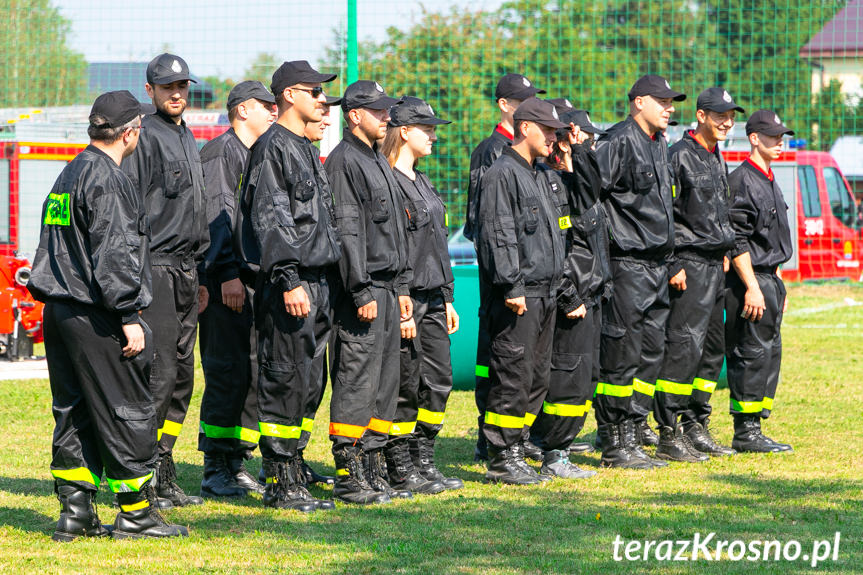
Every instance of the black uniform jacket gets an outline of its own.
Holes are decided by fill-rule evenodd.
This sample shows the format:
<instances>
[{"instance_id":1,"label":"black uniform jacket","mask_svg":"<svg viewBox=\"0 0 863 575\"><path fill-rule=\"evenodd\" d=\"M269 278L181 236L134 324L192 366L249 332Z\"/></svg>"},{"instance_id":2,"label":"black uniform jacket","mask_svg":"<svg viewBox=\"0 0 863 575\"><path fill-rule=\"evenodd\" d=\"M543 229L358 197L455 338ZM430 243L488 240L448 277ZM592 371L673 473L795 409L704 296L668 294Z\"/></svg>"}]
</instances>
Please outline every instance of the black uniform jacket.
<instances>
[{"instance_id":1,"label":"black uniform jacket","mask_svg":"<svg viewBox=\"0 0 863 575\"><path fill-rule=\"evenodd\" d=\"M602 179L602 201L609 220L612 256L628 256L660 260L671 254L674 243L674 226L672 208L672 174L668 159L666 140L659 135L652 138L645 133L632 118L628 117L625 121L615 124L598 143L596 153Z\"/></svg>"},{"instance_id":2,"label":"black uniform jacket","mask_svg":"<svg viewBox=\"0 0 863 575\"><path fill-rule=\"evenodd\" d=\"M220 284L239 277L240 265L233 248L233 227L237 206L239 187L250 151L231 128L221 135L207 143L200 152L204 175L210 243L205 259L206 277Z\"/></svg>"},{"instance_id":3,"label":"black uniform jacket","mask_svg":"<svg viewBox=\"0 0 863 575\"><path fill-rule=\"evenodd\" d=\"M335 229L330 185L319 159L318 152L305 137L297 135L275 122L252 146L240 193L240 213L234 228L239 236L235 240L248 268L255 273L262 272L270 283L281 286L285 292L300 286L300 270L325 268L338 262L341 254L338 235Z\"/></svg>"},{"instance_id":4,"label":"black uniform jacket","mask_svg":"<svg viewBox=\"0 0 863 575\"><path fill-rule=\"evenodd\" d=\"M427 291L440 289L443 293L445 301L453 302L454 281L447 244L446 207L426 175L419 171L415 171L415 177L413 181L395 167L394 172L402 195L402 199L408 218L408 237L410 258L413 277L410 283L410 289Z\"/></svg>"},{"instance_id":5,"label":"black uniform jacket","mask_svg":"<svg viewBox=\"0 0 863 575\"><path fill-rule=\"evenodd\" d=\"M203 176L200 157L194 136L183 120L179 125L160 113L143 117L141 132L136 150L120 165L142 197L151 227L151 240L150 247L153 263L157 264L165 258L175 261L192 261L196 264L202 263L209 244Z\"/></svg>"},{"instance_id":6,"label":"black uniform jacket","mask_svg":"<svg viewBox=\"0 0 863 575\"><path fill-rule=\"evenodd\" d=\"M479 205L479 182L481 177L501 154L504 148L509 147L512 142L512 136L507 134L499 124L491 135L478 144L471 155L470 166L467 213L463 234L468 240L475 240Z\"/></svg>"},{"instance_id":7,"label":"black uniform jacket","mask_svg":"<svg viewBox=\"0 0 863 575\"><path fill-rule=\"evenodd\" d=\"M693 137L691 132L687 131L681 140L674 144L669 151L670 160L677 184L673 200L675 232L674 246L676 255L691 253L710 259L721 259L734 245L734 232L729 217L729 192L727 167L717 145L711 153ZM675 275L682 267L678 262L670 271L671 276Z\"/></svg>"},{"instance_id":8,"label":"black uniform jacket","mask_svg":"<svg viewBox=\"0 0 863 575\"><path fill-rule=\"evenodd\" d=\"M409 295L409 286L412 276L409 258L407 232L407 216L393 171L380 153L346 130L341 141L326 159L325 167L332 183L337 224L342 243L341 275L344 285L358 308L374 300L370 287L375 282L394 285L399 295Z\"/></svg>"},{"instance_id":9,"label":"black uniform jacket","mask_svg":"<svg viewBox=\"0 0 863 575\"><path fill-rule=\"evenodd\" d=\"M555 295L562 272L564 253L564 242L560 227L556 200L546 177L510 148L505 148L501 156L482 177L480 192L483 198L479 208L477 248L480 271L484 278L508 299L523 296L543 297Z\"/></svg>"},{"instance_id":10,"label":"black uniform jacket","mask_svg":"<svg viewBox=\"0 0 863 575\"><path fill-rule=\"evenodd\" d=\"M127 177L107 154L92 145L86 148L64 168L43 205L40 241L34 260L28 288L36 299L42 301L65 300L101 306L122 316L123 323L138 323L138 311L149 306L152 300L152 289L149 255L148 222L138 194Z\"/></svg>"},{"instance_id":11,"label":"black uniform jacket","mask_svg":"<svg viewBox=\"0 0 863 575\"><path fill-rule=\"evenodd\" d=\"M547 167L543 169L552 189L557 194L560 215L559 224L565 239L565 256L563 274L558 293L558 307L564 314L573 311L583 304L589 307L598 303L599 299L610 288L611 276L609 257L608 225L599 200L601 181L595 154L588 145L573 146L573 173L559 172Z\"/></svg>"},{"instance_id":12,"label":"black uniform jacket","mask_svg":"<svg viewBox=\"0 0 863 575\"><path fill-rule=\"evenodd\" d=\"M730 215L735 234L735 246L731 256L736 257L746 252L750 253L751 262L754 268L772 268L789 260L793 252L786 205L781 191L771 174L766 174L750 160L746 160L730 174L729 181L732 197Z\"/></svg>"}]
</instances>

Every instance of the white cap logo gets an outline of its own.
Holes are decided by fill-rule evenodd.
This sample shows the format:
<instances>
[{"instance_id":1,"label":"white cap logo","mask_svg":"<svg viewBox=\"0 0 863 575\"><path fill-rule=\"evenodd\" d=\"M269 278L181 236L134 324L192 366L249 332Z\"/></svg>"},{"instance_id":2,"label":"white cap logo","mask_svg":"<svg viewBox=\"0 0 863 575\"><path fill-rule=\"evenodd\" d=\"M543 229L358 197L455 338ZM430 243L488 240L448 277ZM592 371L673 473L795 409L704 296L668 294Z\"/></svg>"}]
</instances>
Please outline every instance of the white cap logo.
<instances>
[{"instance_id":1,"label":"white cap logo","mask_svg":"<svg viewBox=\"0 0 863 575\"><path fill-rule=\"evenodd\" d=\"M382 87L376 82L375 83L375 89L379 92L383 93L384 91Z\"/></svg>"},{"instance_id":2,"label":"white cap logo","mask_svg":"<svg viewBox=\"0 0 863 575\"><path fill-rule=\"evenodd\" d=\"M182 71L182 67L176 58L171 65L171 69L176 73L181 73Z\"/></svg>"},{"instance_id":3,"label":"white cap logo","mask_svg":"<svg viewBox=\"0 0 863 575\"><path fill-rule=\"evenodd\" d=\"M671 89L670 86L669 82L666 79L665 82L666 88Z\"/></svg>"},{"instance_id":4,"label":"white cap logo","mask_svg":"<svg viewBox=\"0 0 863 575\"><path fill-rule=\"evenodd\" d=\"M431 105L429 103L428 107L428 111L431 116L434 116L434 111Z\"/></svg>"},{"instance_id":5,"label":"white cap logo","mask_svg":"<svg viewBox=\"0 0 863 575\"><path fill-rule=\"evenodd\" d=\"M777 124L781 124L781 121L778 115L774 115L774 122Z\"/></svg>"},{"instance_id":6,"label":"white cap logo","mask_svg":"<svg viewBox=\"0 0 863 575\"><path fill-rule=\"evenodd\" d=\"M567 99L564 100L565 107L569 108L573 108L571 102Z\"/></svg>"},{"instance_id":7,"label":"white cap logo","mask_svg":"<svg viewBox=\"0 0 863 575\"><path fill-rule=\"evenodd\" d=\"M592 120L591 122L590 118L588 114L585 114L585 116L587 120L588 123L592 124Z\"/></svg>"},{"instance_id":8,"label":"white cap logo","mask_svg":"<svg viewBox=\"0 0 863 575\"><path fill-rule=\"evenodd\" d=\"M529 80L525 77L522 77L522 81L524 85L524 86L529 87L531 86L531 84Z\"/></svg>"},{"instance_id":9,"label":"white cap logo","mask_svg":"<svg viewBox=\"0 0 863 575\"><path fill-rule=\"evenodd\" d=\"M732 101L732 99L730 95L727 91L723 91L722 99L726 102L729 103L733 102Z\"/></svg>"},{"instance_id":10,"label":"white cap logo","mask_svg":"<svg viewBox=\"0 0 863 575\"><path fill-rule=\"evenodd\" d=\"M552 117L553 115L554 119L559 120L559 117L557 112L555 108L552 108Z\"/></svg>"}]
</instances>

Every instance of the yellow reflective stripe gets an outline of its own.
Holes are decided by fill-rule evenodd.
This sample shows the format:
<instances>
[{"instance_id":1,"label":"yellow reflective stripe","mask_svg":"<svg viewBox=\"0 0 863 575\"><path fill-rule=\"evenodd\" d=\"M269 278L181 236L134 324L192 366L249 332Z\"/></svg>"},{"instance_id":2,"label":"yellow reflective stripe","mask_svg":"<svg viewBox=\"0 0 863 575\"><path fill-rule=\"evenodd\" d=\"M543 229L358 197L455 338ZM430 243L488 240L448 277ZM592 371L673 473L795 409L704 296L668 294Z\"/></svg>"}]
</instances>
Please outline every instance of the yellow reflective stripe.
<instances>
[{"instance_id":1,"label":"yellow reflective stripe","mask_svg":"<svg viewBox=\"0 0 863 575\"><path fill-rule=\"evenodd\" d=\"M638 378L633 378L633 388L635 392L638 392L651 397L654 396L655 390L656 389L655 385L647 382Z\"/></svg>"},{"instance_id":2,"label":"yellow reflective stripe","mask_svg":"<svg viewBox=\"0 0 863 575\"><path fill-rule=\"evenodd\" d=\"M528 427L532 426L537 416L538 415L536 415L532 413L526 413L524 417L524 425L528 426Z\"/></svg>"},{"instance_id":3,"label":"yellow reflective stripe","mask_svg":"<svg viewBox=\"0 0 863 575\"><path fill-rule=\"evenodd\" d=\"M585 413L589 412L592 406L592 402L593 401L589 400L585 403Z\"/></svg>"},{"instance_id":4,"label":"yellow reflective stripe","mask_svg":"<svg viewBox=\"0 0 863 575\"><path fill-rule=\"evenodd\" d=\"M656 383L655 390L660 392L677 395L688 396L692 394L693 385L689 384L684 384L662 379L658 379Z\"/></svg>"},{"instance_id":5,"label":"yellow reflective stripe","mask_svg":"<svg viewBox=\"0 0 863 575\"><path fill-rule=\"evenodd\" d=\"M765 397L762 402L762 408L768 410L772 410L773 406L774 399Z\"/></svg>"},{"instance_id":6,"label":"yellow reflective stripe","mask_svg":"<svg viewBox=\"0 0 863 575\"><path fill-rule=\"evenodd\" d=\"M371 418L367 426L369 430L384 434L389 434L392 422L382 420L374 418Z\"/></svg>"},{"instance_id":7,"label":"yellow reflective stripe","mask_svg":"<svg viewBox=\"0 0 863 575\"><path fill-rule=\"evenodd\" d=\"M278 483L278 478L276 477L267 477L266 479L266 483L269 484L274 484Z\"/></svg>"},{"instance_id":8,"label":"yellow reflective stripe","mask_svg":"<svg viewBox=\"0 0 863 575\"><path fill-rule=\"evenodd\" d=\"M485 424L494 425L503 428L508 428L519 429L523 428L525 419L524 417L504 415L486 411L484 420Z\"/></svg>"},{"instance_id":9,"label":"yellow reflective stripe","mask_svg":"<svg viewBox=\"0 0 863 575\"><path fill-rule=\"evenodd\" d=\"M564 216L559 218L559 228L562 229L568 229L572 227L570 216Z\"/></svg>"},{"instance_id":10,"label":"yellow reflective stripe","mask_svg":"<svg viewBox=\"0 0 863 575\"><path fill-rule=\"evenodd\" d=\"M444 222L446 227L450 226L449 225L448 217L448 213L445 213L445 220Z\"/></svg>"},{"instance_id":11,"label":"yellow reflective stripe","mask_svg":"<svg viewBox=\"0 0 863 575\"><path fill-rule=\"evenodd\" d=\"M433 412L419 407L417 418L418 422L427 423L431 425L440 425L443 423L445 416L445 412Z\"/></svg>"},{"instance_id":12,"label":"yellow reflective stripe","mask_svg":"<svg viewBox=\"0 0 863 575\"><path fill-rule=\"evenodd\" d=\"M171 421L166 419L163 425L158 434L160 440L162 433L167 434L175 437L179 436L183 424Z\"/></svg>"},{"instance_id":13,"label":"yellow reflective stripe","mask_svg":"<svg viewBox=\"0 0 863 575\"><path fill-rule=\"evenodd\" d=\"M715 381L706 380L701 378L695 378L693 381L693 389L701 391L708 393L713 393L717 386L717 382Z\"/></svg>"},{"instance_id":14,"label":"yellow reflective stripe","mask_svg":"<svg viewBox=\"0 0 863 575\"><path fill-rule=\"evenodd\" d=\"M258 443L261 433L257 430L237 426L235 429L235 438L245 442L252 443Z\"/></svg>"},{"instance_id":15,"label":"yellow reflective stripe","mask_svg":"<svg viewBox=\"0 0 863 575\"><path fill-rule=\"evenodd\" d=\"M331 422L329 428L329 434L332 435L357 439L362 437L366 428L363 426Z\"/></svg>"},{"instance_id":16,"label":"yellow reflective stripe","mask_svg":"<svg viewBox=\"0 0 863 575\"><path fill-rule=\"evenodd\" d=\"M51 473L55 478L67 481L75 481L88 483L98 487L100 483L100 478L85 467L81 467L65 470L56 470L52 469Z\"/></svg>"},{"instance_id":17,"label":"yellow reflective stripe","mask_svg":"<svg viewBox=\"0 0 863 575\"><path fill-rule=\"evenodd\" d=\"M314 425L314 419L307 418L303 418L301 426L301 430L304 431L311 433L313 429Z\"/></svg>"},{"instance_id":18,"label":"yellow reflective stripe","mask_svg":"<svg viewBox=\"0 0 863 575\"><path fill-rule=\"evenodd\" d=\"M476 365L475 370L475 376L485 378L489 378L489 366Z\"/></svg>"},{"instance_id":19,"label":"yellow reflective stripe","mask_svg":"<svg viewBox=\"0 0 863 575\"><path fill-rule=\"evenodd\" d=\"M336 475L339 476L347 476L350 474L348 469L342 468L338 468L340 469L336 469Z\"/></svg>"},{"instance_id":20,"label":"yellow reflective stripe","mask_svg":"<svg viewBox=\"0 0 863 575\"><path fill-rule=\"evenodd\" d=\"M731 399L731 409L738 412L743 413L759 413L762 409L762 401L746 402L741 402Z\"/></svg>"},{"instance_id":21,"label":"yellow reflective stripe","mask_svg":"<svg viewBox=\"0 0 863 575\"><path fill-rule=\"evenodd\" d=\"M153 472L151 472L146 475L141 477L129 479L113 479L105 477L111 491L114 493L121 493L136 492L140 491L144 484L153 477Z\"/></svg>"},{"instance_id":22,"label":"yellow reflective stripe","mask_svg":"<svg viewBox=\"0 0 863 575\"><path fill-rule=\"evenodd\" d=\"M401 435L408 435L414 432L417 422L413 421L414 422L393 422L390 427L389 434L394 436Z\"/></svg>"},{"instance_id":23,"label":"yellow reflective stripe","mask_svg":"<svg viewBox=\"0 0 863 575\"><path fill-rule=\"evenodd\" d=\"M295 439L300 437L301 429L299 426L290 426L272 423L263 422L259 422L260 432L262 436L275 437L287 439Z\"/></svg>"},{"instance_id":24,"label":"yellow reflective stripe","mask_svg":"<svg viewBox=\"0 0 863 575\"><path fill-rule=\"evenodd\" d=\"M143 501L128 505L121 505L120 507L123 512L129 512L134 511L145 508L149 506L149 502L146 498Z\"/></svg>"},{"instance_id":25,"label":"yellow reflective stripe","mask_svg":"<svg viewBox=\"0 0 863 575\"><path fill-rule=\"evenodd\" d=\"M576 405L544 402L542 410L545 414L563 417L578 417L586 415L589 409L589 403L581 405Z\"/></svg>"},{"instance_id":26,"label":"yellow reflective stripe","mask_svg":"<svg viewBox=\"0 0 863 575\"><path fill-rule=\"evenodd\" d=\"M624 398L627 397L631 397L633 393L633 385L616 385L603 382L598 382L595 395L601 395Z\"/></svg>"},{"instance_id":27,"label":"yellow reflective stripe","mask_svg":"<svg viewBox=\"0 0 863 575\"><path fill-rule=\"evenodd\" d=\"M235 437L236 427L223 427L204 423L202 420L199 425L199 431L209 438L214 439L225 439L229 438L231 439Z\"/></svg>"}]
</instances>

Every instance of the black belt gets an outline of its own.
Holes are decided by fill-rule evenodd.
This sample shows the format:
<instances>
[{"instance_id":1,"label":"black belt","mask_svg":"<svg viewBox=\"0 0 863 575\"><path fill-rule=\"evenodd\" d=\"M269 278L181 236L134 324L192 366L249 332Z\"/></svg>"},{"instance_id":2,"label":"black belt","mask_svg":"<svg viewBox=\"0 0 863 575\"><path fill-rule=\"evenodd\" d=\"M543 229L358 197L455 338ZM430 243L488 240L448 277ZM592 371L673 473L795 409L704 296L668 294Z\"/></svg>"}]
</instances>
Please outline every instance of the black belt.
<instances>
[{"instance_id":1,"label":"black belt","mask_svg":"<svg viewBox=\"0 0 863 575\"><path fill-rule=\"evenodd\" d=\"M185 255L175 255L156 253L150 253L150 260L152 266L167 266L179 268L185 271L188 271L196 268L196 265L192 257Z\"/></svg>"},{"instance_id":2,"label":"black belt","mask_svg":"<svg viewBox=\"0 0 863 575\"><path fill-rule=\"evenodd\" d=\"M775 275L778 268L778 266L757 266L753 265L752 268L755 273L768 274Z\"/></svg>"}]
</instances>

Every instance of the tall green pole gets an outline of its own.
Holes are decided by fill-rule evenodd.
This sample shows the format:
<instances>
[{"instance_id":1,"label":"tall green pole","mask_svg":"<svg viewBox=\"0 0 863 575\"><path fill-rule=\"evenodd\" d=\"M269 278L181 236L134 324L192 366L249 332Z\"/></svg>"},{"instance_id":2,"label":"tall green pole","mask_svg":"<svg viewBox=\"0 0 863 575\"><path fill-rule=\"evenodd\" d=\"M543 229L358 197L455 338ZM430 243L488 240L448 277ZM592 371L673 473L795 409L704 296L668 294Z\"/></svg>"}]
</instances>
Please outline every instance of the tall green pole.
<instances>
[{"instance_id":1,"label":"tall green pole","mask_svg":"<svg viewBox=\"0 0 863 575\"><path fill-rule=\"evenodd\" d=\"M350 84L358 80L358 59L357 36L357 0L347 0L347 83Z\"/></svg>"}]
</instances>

